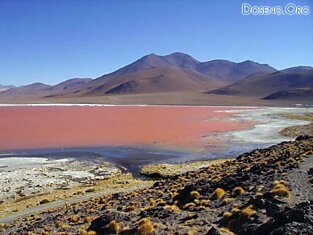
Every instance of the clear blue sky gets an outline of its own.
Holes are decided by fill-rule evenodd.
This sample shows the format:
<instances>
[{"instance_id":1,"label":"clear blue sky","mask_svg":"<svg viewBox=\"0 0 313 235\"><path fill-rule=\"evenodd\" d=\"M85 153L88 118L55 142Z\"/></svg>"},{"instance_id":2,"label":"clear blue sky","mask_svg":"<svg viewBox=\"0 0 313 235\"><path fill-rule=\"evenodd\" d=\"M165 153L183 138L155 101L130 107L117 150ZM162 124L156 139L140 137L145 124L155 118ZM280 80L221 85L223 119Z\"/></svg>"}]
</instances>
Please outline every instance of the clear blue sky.
<instances>
[{"instance_id":1,"label":"clear blue sky","mask_svg":"<svg viewBox=\"0 0 313 235\"><path fill-rule=\"evenodd\" d=\"M313 65L313 12L308 16L241 16L241 3L246 2L258 5L284 5L291 2L301 5L309 5L313 11L313 1L309 0L268 1L264 0L122 0L66 0L62 1L54 0L0 0L0 84L11 84L20 85L40 81L51 84L75 77L90 77L94 78L113 71L149 53L154 53L162 55L178 51L187 53L201 61L216 59L226 59L239 62L249 59L262 63L267 63L279 69L301 65Z\"/></svg>"}]
</instances>

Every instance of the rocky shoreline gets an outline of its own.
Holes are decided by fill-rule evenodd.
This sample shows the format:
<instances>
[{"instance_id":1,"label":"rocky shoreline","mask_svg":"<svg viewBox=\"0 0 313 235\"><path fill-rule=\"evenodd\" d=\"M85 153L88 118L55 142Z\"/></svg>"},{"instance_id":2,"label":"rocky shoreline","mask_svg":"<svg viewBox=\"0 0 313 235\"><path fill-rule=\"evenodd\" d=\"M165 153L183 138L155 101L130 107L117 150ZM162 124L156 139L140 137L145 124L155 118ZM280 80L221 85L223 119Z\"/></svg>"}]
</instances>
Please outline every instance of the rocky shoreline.
<instances>
[{"instance_id":1,"label":"rocky shoreline","mask_svg":"<svg viewBox=\"0 0 313 235\"><path fill-rule=\"evenodd\" d=\"M168 179L157 181L150 187L129 192L116 193L110 196L101 196L92 198L84 202L79 202L52 209L1 225L1 234L145 234L313 234L313 191L312 187L313 161L313 137L303 136L293 141L281 143L265 149L257 149L251 152L240 155L236 159L209 166L195 171L184 173Z\"/></svg>"},{"instance_id":2,"label":"rocky shoreline","mask_svg":"<svg viewBox=\"0 0 313 235\"><path fill-rule=\"evenodd\" d=\"M176 176L187 172L199 170L199 169L207 167L214 164L218 164L223 162L226 160L224 159L211 159L213 160L199 161L194 161L181 163L173 164L161 163L163 164L148 164L143 166L140 170L140 174L146 176L153 178L172 178Z\"/></svg>"}]
</instances>

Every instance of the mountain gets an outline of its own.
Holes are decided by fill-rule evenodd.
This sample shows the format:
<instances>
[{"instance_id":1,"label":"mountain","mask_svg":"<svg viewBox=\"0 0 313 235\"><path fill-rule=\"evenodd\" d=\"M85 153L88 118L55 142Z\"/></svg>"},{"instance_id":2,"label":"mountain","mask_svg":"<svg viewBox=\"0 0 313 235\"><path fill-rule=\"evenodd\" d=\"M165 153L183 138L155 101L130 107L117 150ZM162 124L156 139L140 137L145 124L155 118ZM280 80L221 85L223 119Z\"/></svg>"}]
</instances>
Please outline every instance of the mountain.
<instances>
[{"instance_id":1,"label":"mountain","mask_svg":"<svg viewBox=\"0 0 313 235\"><path fill-rule=\"evenodd\" d=\"M92 81L92 79L90 78L72 78L74 79L70 79L55 85L49 88L49 91L62 91L67 90L74 89L81 86L82 85L88 82Z\"/></svg>"},{"instance_id":2,"label":"mountain","mask_svg":"<svg viewBox=\"0 0 313 235\"><path fill-rule=\"evenodd\" d=\"M143 57L133 63L118 70L109 75L111 76L124 75L139 71L146 69L162 67L167 66L174 66L180 68L191 69L208 76L213 77L221 81L228 83L233 83L238 81L248 76L259 73L271 73L277 70L266 64L261 64L251 61L246 61L239 63L237 63L225 60L216 60L204 62L200 62L192 57L190 55L178 52L176 52L171 54L163 56L152 54Z\"/></svg>"},{"instance_id":3,"label":"mountain","mask_svg":"<svg viewBox=\"0 0 313 235\"><path fill-rule=\"evenodd\" d=\"M221 82L203 75L193 70L178 68L174 66L165 66L158 68L156 67L136 72L126 75L114 77L114 79L108 80L100 85L88 90L86 94L89 95L122 94L154 93L168 92L212 89L223 85ZM87 85L92 86L92 82ZM98 84L98 81L94 82Z\"/></svg>"},{"instance_id":4,"label":"mountain","mask_svg":"<svg viewBox=\"0 0 313 235\"><path fill-rule=\"evenodd\" d=\"M169 64L177 67L184 68L194 69L196 66L196 65L200 63L199 61L190 56L190 55L178 52L176 52L169 55L164 56L160 57L167 62Z\"/></svg>"},{"instance_id":5,"label":"mountain","mask_svg":"<svg viewBox=\"0 0 313 235\"><path fill-rule=\"evenodd\" d=\"M193 58L189 55L178 52L176 52L165 56L161 56L154 54L153 53L145 56L126 66L110 74L101 76L100 79L101 77L114 76L118 76L125 75L140 71L147 69L163 67L169 66L173 66L181 68L188 68L192 69L200 62Z\"/></svg>"},{"instance_id":6,"label":"mountain","mask_svg":"<svg viewBox=\"0 0 313 235\"><path fill-rule=\"evenodd\" d=\"M15 87L16 86L10 85L0 85L0 92L2 92Z\"/></svg>"},{"instance_id":7,"label":"mountain","mask_svg":"<svg viewBox=\"0 0 313 235\"><path fill-rule=\"evenodd\" d=\"M313 67L303 67L295 67L279 71L269 74L263 74L253 75L246 78L226 87L211 91L207 92L211 94L228 95L236 95L245 96L258 97L262 98L270 95L276 92L288 91L289 90L303 88L309 89L313 88ZM293 94L296 95L296 93Z\"/></svg>"},{"instance_id":8,"label":"mountain","mask_svg":"<svg viewBox=\"0 0 313 235\"><path fill-rule=\"evenodd\" d=\"M263 98L265 100L300 100L298 101L307 100L313 100L313 89L308 88L304 88L300 89L301 88L297 89L284 90L276 92L275 92Z\"/></svg>"},{"instance_id":9,"label":"mountain","mask_svg":"<svg viewBox=\"0 0 313 235\"><path fill-rule=\"evenodd\" d=\"M162 56L154 54L149 54L122 68L93 80L82 86L67 92L67 95L71 93L76 96L80 96L118 94L145 93L167 92L191 90L193 89L198 90L212 89L228 85L232 80L236 81L244 78L249 75L257 73L269 73L277 70L267 65L262 65L255 62L249 61L238 63L222 60L218 60L206 62L200 62L187 54L176 52L168 55Z\"/></svg>"},{"instance_id":10,"label":"mountain","mask_svg":"<svg viewBox=\"0 0 313 235\"><path fill-rule=\"evenodd\" d=\"M154 54L149 54L122 68L110 74L108 74L111 76L118 76L125 75L140 71L157 67L161 67L169 65L163 58ZM105 77L109 75L107 75L103 75L102 77L99 78Z\"/></svg>"},{"instance_id":11,"label":"mountain","mask_svg":"<svg viewBox=\"0 0 313 235\"><path fill-rule=\"evenodd\" d=\"M199 72L216 78L229 84L236 82L242 79L255 74L266 74L271 73L277 70L266 64L260 64L249 60L239 63L235 63L230 61L224 60L214 60L197 64L195 69Z\"/></svg>"},{"instance_id":12,"label":"mountain","mask_svg":"<svg viewBox=\"0 0 313 235\"><path fill-rule=\"evenodd\" d=\"M50 88L52 86L43 83L37 82L38 83L33 83L28 85L17 87L12 88L5 91L0 94L7 95L15 95L13 96L20 95L31 95L42 92L43 91Z\"/></svg>"},{"instance_id":13,"label":"mountain","mask_svg":"<svg viewBox=\"0 0 313 235\"><path fill-rule=\"evenodd\" d=\"M199 62L187 54L179 53L178 52L164 56L160 56L153 54L147 55L124 67L117 70L109 74L106 74L75 89L65 92L64 95L69 96L73 95L78 96L102 95L115 94L148 93L182 91L195 89L197 90L202 89L202 90L221 87L225 84L210 77L211 76L204 75L192 69Z\"/></svg>"},{"instance_id":14,"label":"mountain","mask_svg":"<svg viewBox=\"0 0 313 235\"><path fill-rule=\"evenodd\" d=\"M43 83L39 83L39 82L28 85L18 87L14 87L10 89L6 90L1 93L1 95L6 96L27 96L32 95L44 97L52 97L57 96L65 91L74 89L81 86L86 83L91 81L93 79L87 78L73 78L52 86Z\"/></svg>"},{"instance_id":15,"label":"mountain","mask_svg":"<svg viewBox=\"0 0 313 235\"><path fill-rule=\"evenodd\" d=\"M163 56L152 54L147 55L109 74L106 74L95 79L82 79L76 78L65 81L53 86L37 83L26 86L11 89L2 93L1 95L13 95L17 96L30 95L35 95L46 98L55 97L75 97L98 96L120 94L139 94L169 92L188 91L195 91L200 92L220 88L253 74L270 73L277 70L267 65L261 64L251 61L247 61L240 63L236 63L225 60L217 60L205 62L200 62L189 55L180 52L176 52L171 54Z\"/></svg>"}]
</instances>

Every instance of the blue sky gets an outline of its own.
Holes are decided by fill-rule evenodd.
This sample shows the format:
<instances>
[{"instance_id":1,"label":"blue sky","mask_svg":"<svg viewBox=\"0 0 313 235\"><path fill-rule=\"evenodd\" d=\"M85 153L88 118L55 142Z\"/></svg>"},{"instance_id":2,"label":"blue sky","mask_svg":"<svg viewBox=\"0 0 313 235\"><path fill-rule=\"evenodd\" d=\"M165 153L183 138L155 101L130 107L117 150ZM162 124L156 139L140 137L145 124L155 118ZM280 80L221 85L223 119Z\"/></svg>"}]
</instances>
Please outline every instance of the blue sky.
<instances>
[{"instance_id":1,"label":"blue sky","mask_svg":"<svg viewBox=\"0 0 313 235\"><path fill-rule=\"evenodd\" d=\"M89 77L94 78L113 71L147 54L152 53L163 55L178 51L187 53L201 61L216 59L226 59L238 62L250 59L261 63L267 63L279 69L293 66L304 65L313 66L313 12L307 16L241 16L241 4L245 2L255 5L284 5L290 2L300 5L309 5L312 12L313 6L312 1L308 0L269 1L263 0L166 0L67 0L63 1L53 0L0 0L0 84L11 84L20 85L40 81L45 83L52 84L74 77Z\"/></svg>"}]
</instances>

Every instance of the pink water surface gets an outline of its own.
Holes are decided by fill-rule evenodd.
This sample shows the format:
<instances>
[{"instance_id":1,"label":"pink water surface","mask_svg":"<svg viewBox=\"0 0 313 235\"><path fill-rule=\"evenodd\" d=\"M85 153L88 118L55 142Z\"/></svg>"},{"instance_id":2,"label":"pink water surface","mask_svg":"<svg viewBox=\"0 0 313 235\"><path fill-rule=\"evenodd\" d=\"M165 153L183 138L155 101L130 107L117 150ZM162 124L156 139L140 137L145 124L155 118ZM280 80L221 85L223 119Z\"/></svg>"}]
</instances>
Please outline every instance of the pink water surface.
<instances>
[{"instance_id":1,"label":"pink water surface","mask_svg":"<svg viewBox=\"0 0 313 235\"><path fill-rule=\"evenodd\" d=\"M222 107L198 107L168 106L103 106L99 107L93 106L25 106L21 107L0 107L0 150L36 149L43 148L82 147L105 146L137 146L139 145L169 147L190 148L202 148L206 145L221 144L220 140L214 140L214 138L202 138L213 133L245 129L251 127L253 123L245 123L226 119L234 114L215 111L235 110L240 108Z\"/></svg>"}]
</instances>

